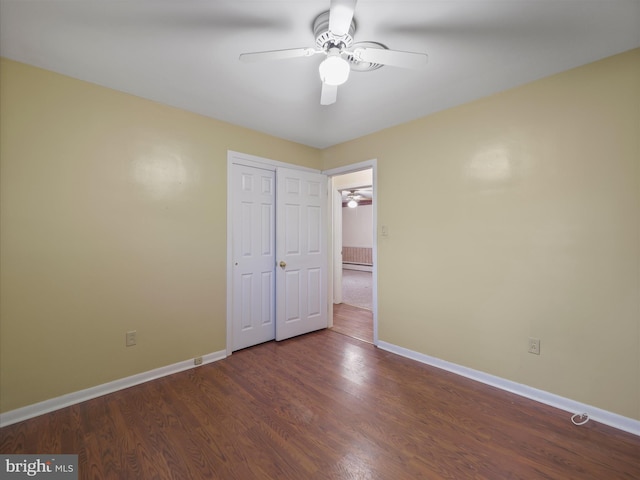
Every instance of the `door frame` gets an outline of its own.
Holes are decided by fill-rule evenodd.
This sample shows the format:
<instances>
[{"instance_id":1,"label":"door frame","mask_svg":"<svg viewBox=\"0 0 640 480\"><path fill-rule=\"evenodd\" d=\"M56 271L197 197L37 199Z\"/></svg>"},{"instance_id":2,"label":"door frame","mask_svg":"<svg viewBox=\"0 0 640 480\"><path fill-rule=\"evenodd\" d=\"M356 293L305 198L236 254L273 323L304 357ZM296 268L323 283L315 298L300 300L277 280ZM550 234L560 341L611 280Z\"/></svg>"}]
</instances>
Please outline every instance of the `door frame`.
<instances>
[{"instance_id":1,"label":"door frame","mask_svg":"<svg viewBox=\"0 0 640 480\"><path fill-rule=\"evenodd\" d=\"M333 318L333 291L336 272L335 263L335 259L338 253L334 247L334 232L337 227L334 210L336 200L335 189L333 186L333 177L370 169L372 170L372 185L373 189L372 208L372 218L373 242L372 255L373 261L372 286L373 345L378 345L378 275L377 222L377 159L369 160L327 170L321 172L329 177L330 191L328 197L330 204L327 211L330 217L329 223L330 237L329 255L328 292L331 292L328 299L328 314L329 326L332 326Z\"/></svg>"},{"instance_id":2,"label":"door frame","mask_svg":"<svg viewBox=\"0 0 640 480\"><path fill-rule=\"evenodd\" d=\"M232 355L233 343L233 242L233 189L232 164L240 164L252 167L276 172L279 167L324 174L320 170L296 165L243 153L227 150L227 217L226 228L227 234L226 291L226 356ZM330 250L327 258L332 258Z\"/></svg>"}]
</instances>

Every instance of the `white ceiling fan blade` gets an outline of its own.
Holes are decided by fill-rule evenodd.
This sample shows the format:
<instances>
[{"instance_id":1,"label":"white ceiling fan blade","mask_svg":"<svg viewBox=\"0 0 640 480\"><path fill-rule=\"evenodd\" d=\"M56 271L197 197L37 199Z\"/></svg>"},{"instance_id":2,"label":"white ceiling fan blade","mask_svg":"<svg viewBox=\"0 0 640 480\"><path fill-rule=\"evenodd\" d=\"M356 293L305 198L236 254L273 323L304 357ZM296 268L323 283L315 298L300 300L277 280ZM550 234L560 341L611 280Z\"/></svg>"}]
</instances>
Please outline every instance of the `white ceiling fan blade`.
<instances>
[{"instance_id":1,"label":"white ceiling fan blade","mask_svg":"<svg viewBox=\"0 0 640 480\"><path fill-rule=\"evenodd\" d=\"M353 17L357 0L331 0L329 22L329 30L334 36L341 37L346 35L349 31Z\"/></svg>"},{"instance_id":2,"label":"white ceiling fan blade","mask_svg":"<svg viewBox=\"0 0 640 480\"><path fill-rule=\"evenodd\" d=\"M323 82L322 86L321 97L321 102L320 100L321 105L330 105L336 102L337 98L337 93L338 85L329 85Z\"/></svg>"},{"instance_id":3,"label":"white ceiling fan blade","mask_svg":"<svg viewBox=\"0 0 640 480\"><path fill-rule=\"evenodd\" d=\"M426 66L428 58L427 54L419 53L407 52L375 48L356 48L352 54L356 60L398 67L417 69Z\"/></svg>"},{"instance_id":4,"label":"white ceiling fan blade","mask_svg":"<svg viewBox=\"0 0 640 480\"><path fill-rule=\"evenodd\" d=\"M321 52L318 52L312 48L296 48L290 49L268 51L248 53L244 53L239 56L240 60L247 63L261 61L280 60L285 59L303 57L307 57Z\"/></svg>"}]
</instances>

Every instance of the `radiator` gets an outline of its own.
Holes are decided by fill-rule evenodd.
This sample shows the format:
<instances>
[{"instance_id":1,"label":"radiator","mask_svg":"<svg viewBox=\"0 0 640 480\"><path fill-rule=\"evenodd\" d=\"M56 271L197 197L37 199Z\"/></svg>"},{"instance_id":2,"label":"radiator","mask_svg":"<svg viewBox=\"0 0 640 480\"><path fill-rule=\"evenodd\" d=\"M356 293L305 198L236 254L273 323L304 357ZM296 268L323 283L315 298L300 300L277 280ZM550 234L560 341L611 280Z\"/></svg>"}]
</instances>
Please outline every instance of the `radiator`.
<instances>
[{"instance_id":1,"label":"radiator","mask_svg":"<svg viewBox=\"0 0 640 480\"><path fill-rule=\"evenodd\" d=\"M343 263L373 266L372 253L372 247L349 247L343 246L342 255L342 259Z\"/></svg>"}]
</instances>

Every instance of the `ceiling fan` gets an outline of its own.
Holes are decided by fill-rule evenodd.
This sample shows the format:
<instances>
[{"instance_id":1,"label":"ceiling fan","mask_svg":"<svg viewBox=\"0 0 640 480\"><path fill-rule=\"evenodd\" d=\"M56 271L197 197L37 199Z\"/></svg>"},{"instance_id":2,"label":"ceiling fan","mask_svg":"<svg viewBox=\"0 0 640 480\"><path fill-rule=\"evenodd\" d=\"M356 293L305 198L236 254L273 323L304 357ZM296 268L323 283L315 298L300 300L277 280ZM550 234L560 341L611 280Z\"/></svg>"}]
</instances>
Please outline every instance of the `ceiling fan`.
<instances>
[{"instance_id":1,"label":"ceiling fan","mask_svg":"<svg viewBox=\"0 0 640 480\"><path fill-rule=\"evenodd\" d=\"M357 207L361 201L367 200L371 201L372 197L372 187L365 187L367 188L340 190L341 194L343 203L347 205L348 207L353 208Z\"/></svg>"},{"instance_id":2,"label":"ceiling fan","mask_svg":"<svg viewBox=\"0 0 640 480\"><path fill-rule=\"evenodd\" d=\"M354 43L353 38L356 29L354 13L357 0L331 0L330 10L319 15L313 23L313 30L316 40L316 46L314 47L266 51L241 54L239 58L244 62L251 62L267 60L278 60L301 57L308 57L323 53L326 57L319 66L320 78L322 82L321 105L329 105L336 102L338 86L346 82L351 69L372 70L385 65L406 68L421 68L425 66L428 58L426 54L391 50L379 43L373 42ZM364 64L365 68L357 68Z\"/></svg>"},{"instance_id":3,"label":"ceiling fan","mask_svg":"<svg viewBox=\"0 0 640 480\"><path fill-rule=\"evenodd\" d=\"M349 208L353 208L357 207L359 202L362 198L362 196L353 192L349 192L346 196L346 203Z\"/></svg>"}]
</instances>

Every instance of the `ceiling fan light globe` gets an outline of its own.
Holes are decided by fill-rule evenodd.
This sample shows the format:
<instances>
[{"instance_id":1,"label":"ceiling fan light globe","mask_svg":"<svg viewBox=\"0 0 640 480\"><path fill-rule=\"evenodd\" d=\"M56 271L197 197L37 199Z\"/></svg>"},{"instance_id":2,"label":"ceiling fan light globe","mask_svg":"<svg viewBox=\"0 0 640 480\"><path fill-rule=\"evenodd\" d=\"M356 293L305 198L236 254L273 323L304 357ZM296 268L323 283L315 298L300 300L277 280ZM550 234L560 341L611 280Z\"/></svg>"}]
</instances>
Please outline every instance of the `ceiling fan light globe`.
<instances>
[{"instance_id":1,"label":"ceiling fan light globe","mask_svg":"<svg viewBox=\"0 0 640 480\"><path fill-rule=\"evenodd\" d=\"M358 204L354 199L352 199L348 201L347 206L350 208L355 208L359 205Z\"/></svg>"},{"instance_id":2,"label":"ceiling fan light globe","mask_svg":"<svg viewBox=\"0 0 640 480\"><path fill-rule=\"evenodd\" d=\"M344 84L348 79L350 71L350 66L347 60L339 56L329 56L320 64L319 69L320 77L323 83L334 86Z\"/></svg>"}]
</instances>

